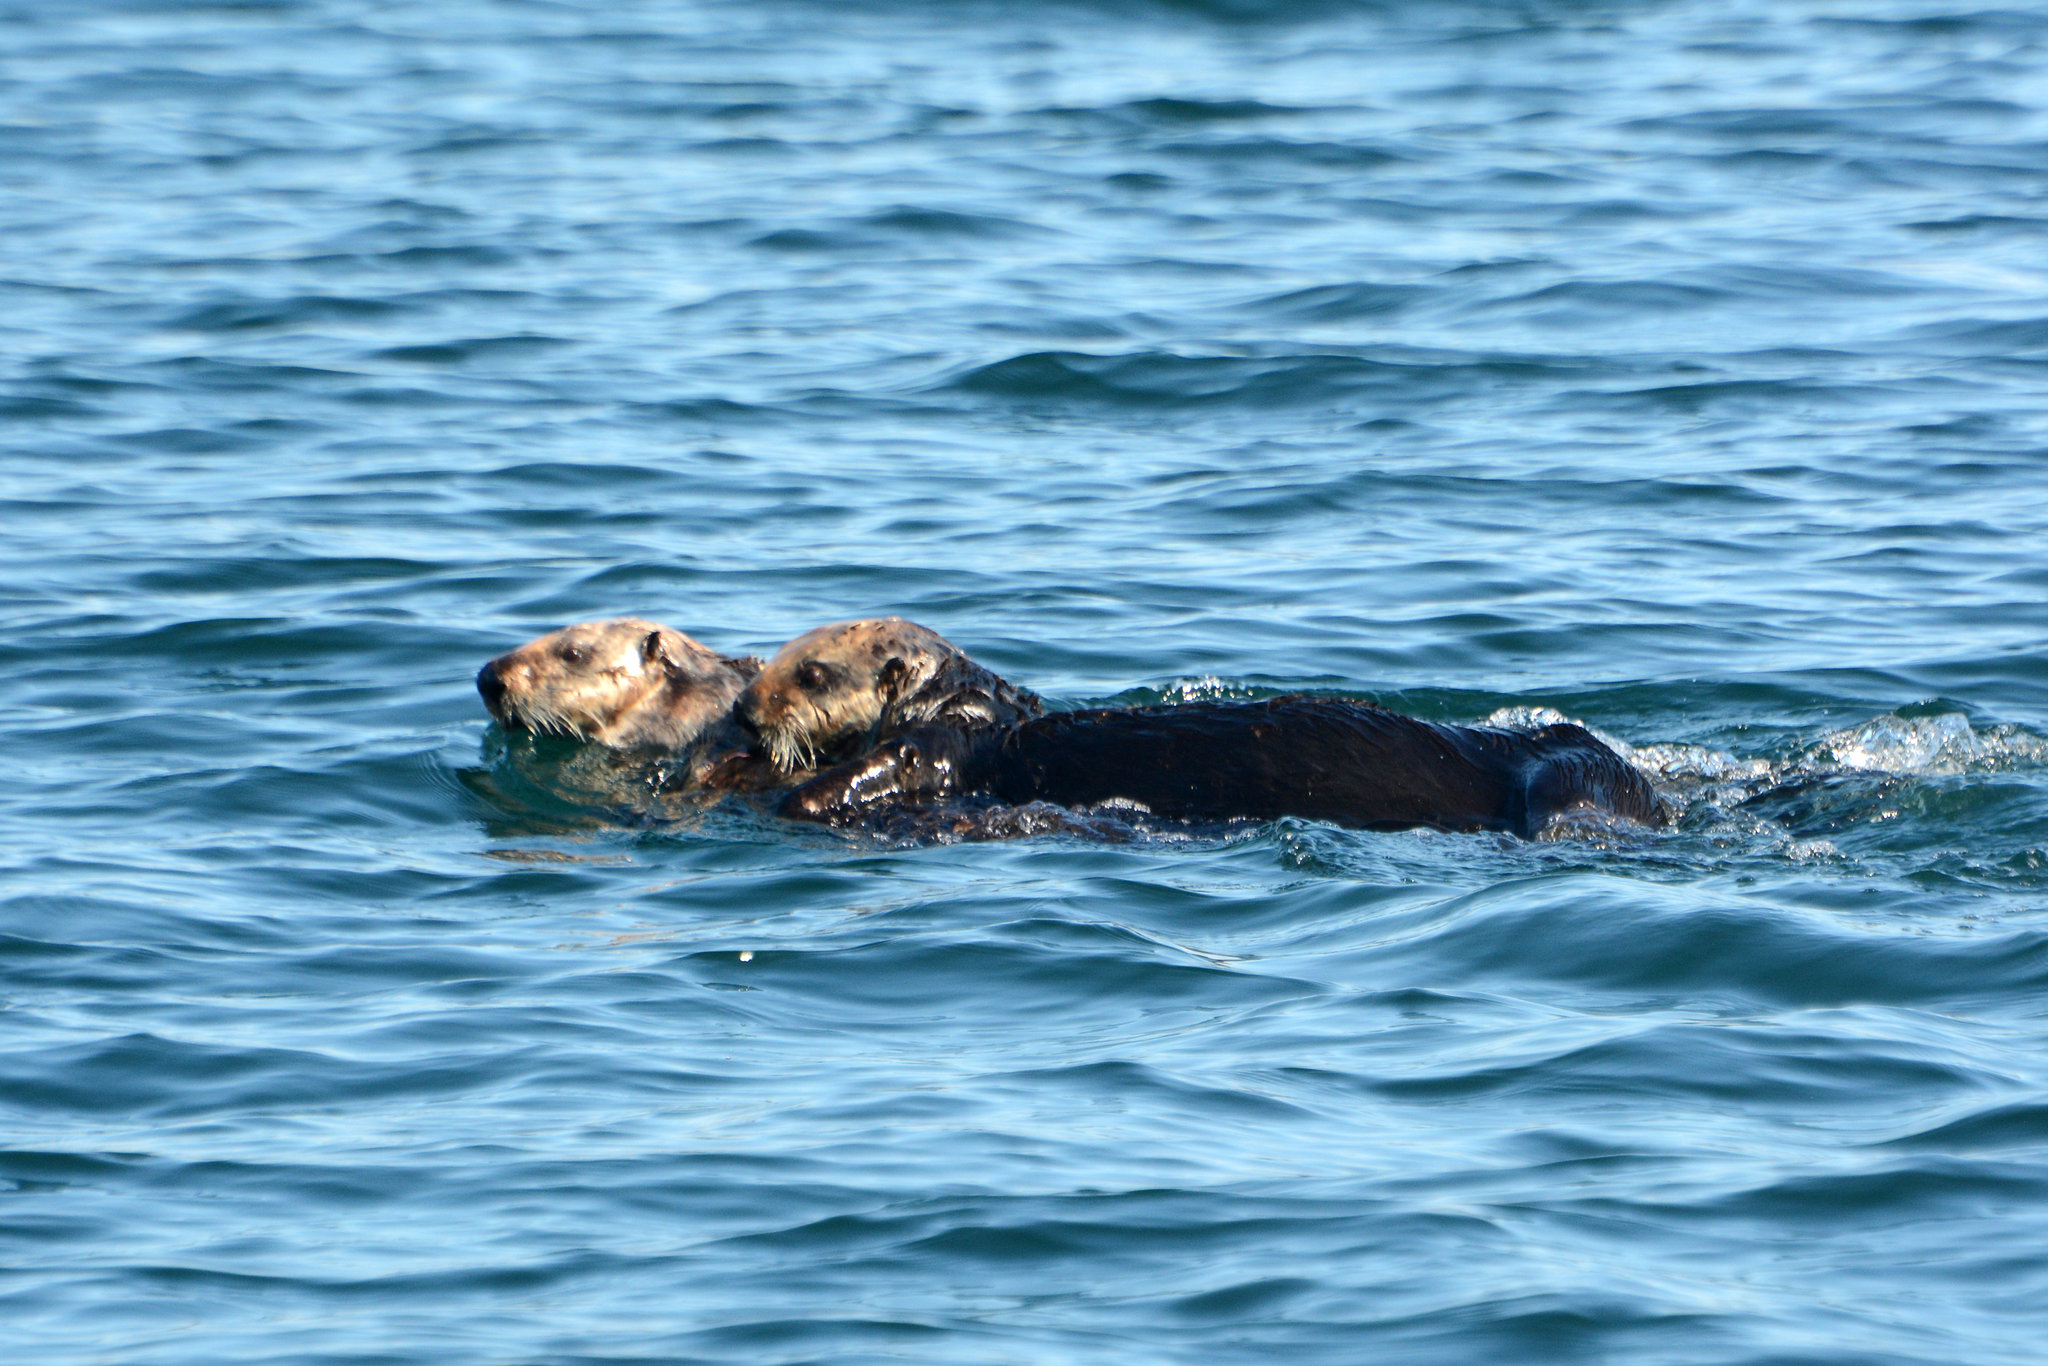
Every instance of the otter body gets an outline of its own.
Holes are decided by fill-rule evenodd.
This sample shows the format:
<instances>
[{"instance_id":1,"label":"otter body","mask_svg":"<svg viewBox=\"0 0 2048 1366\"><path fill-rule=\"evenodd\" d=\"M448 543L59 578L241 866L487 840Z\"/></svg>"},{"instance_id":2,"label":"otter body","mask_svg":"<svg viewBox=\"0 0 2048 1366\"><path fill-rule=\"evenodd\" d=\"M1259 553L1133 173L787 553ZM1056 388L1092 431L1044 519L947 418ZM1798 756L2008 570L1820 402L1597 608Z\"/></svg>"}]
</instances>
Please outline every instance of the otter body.
<instances>
[{"instance_id":1,"label":"otter body","mask_svg":"<svg viewBox=\"0 0 2048 1366\"><path fill-rule=\"evenodd\" d=\"M787 643L760 671L739 698L734 713L784 772L848 758L916 727L936 725L968 730L997 726L1040 715L1044 709L1039 697L1000 678L930 629L892 616L819 627Z\"/></svg>"},{"instance_id":2,"label":"otter body","mask_svg":"<svg viewBox=\"0 0 2048 1366\"><path fill-rule=\"evenodd\" d=\"M873 823L895 814L928 824L934 807L978 801L981 811L960 814L968 832L1063 828L1056 814L1006 823L986 806L1143 814L1181 823L1296 816L1373 830L1503 831L1534 839L1579 820L1664 823L1665 811L1646 777L1582 727L1562 723L1527 732L1435 724L1362 703L1306 696L1045 714L1038 698L982 667L931 630L896 618L841 623L799 636L767 663L723 656L673 630L635 617L567 626L493 660L478 675L476 686L502 727L558 735L661 761L657 792L759 792L788 783L817 761L840 763L790 791L783 814L832 824Z\"/></svg>"},{"instance_id":3,"label":"otter body","mask_svg":"<svg viewBox=\"0 0 2048 1366\"><path fill-rule=\"evenodd\" d=\"M1177 822L1299 817L1370 830L1502 831L1532 839L1573 816L1662 824L1664 809L1646 777L1582 727L1563 723L1528 732L1436 724L1349 700L1291 696L1263 702L1219 702L1059 713L980 733L933 728L918 730L797 787L784 804L785 815L843 824L895 806L981 796L1012 805L1043 801L1078 809L1125 807Z\"/></svg>"}]
</instances>

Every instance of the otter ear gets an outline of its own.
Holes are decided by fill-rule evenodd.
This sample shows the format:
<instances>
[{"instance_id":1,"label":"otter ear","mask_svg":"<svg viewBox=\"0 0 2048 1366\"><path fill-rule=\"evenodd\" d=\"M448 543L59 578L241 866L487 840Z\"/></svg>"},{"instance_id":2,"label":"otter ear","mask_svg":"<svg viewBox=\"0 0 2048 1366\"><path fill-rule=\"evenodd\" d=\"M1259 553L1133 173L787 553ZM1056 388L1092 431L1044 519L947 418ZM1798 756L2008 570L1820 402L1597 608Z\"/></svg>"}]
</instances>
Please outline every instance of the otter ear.
<instances>
[{"instance_id":1,"label":"otter ear","mask_svg":"<svg viewBox=\"0 0 2048 1366\"><path fill-rule=\"evenodd\" d=\"M896 696L909 672L908 667L900 657L892 657L883 664L879 672L877 681L879 689L893 700Z\"/></svg>"},{"instance_id":2,"label":"otter ear","mask_svg":"<svg viewBox=\"0 0 2048 1366\"><path fill-rule=\"evenodd\" d=\"M669 653L661 631L656 630L648 633L642 640L640 650L643 662L650 663L660 662L666 664L672 664L676 662Z\"/></svg>"}]
</instances>

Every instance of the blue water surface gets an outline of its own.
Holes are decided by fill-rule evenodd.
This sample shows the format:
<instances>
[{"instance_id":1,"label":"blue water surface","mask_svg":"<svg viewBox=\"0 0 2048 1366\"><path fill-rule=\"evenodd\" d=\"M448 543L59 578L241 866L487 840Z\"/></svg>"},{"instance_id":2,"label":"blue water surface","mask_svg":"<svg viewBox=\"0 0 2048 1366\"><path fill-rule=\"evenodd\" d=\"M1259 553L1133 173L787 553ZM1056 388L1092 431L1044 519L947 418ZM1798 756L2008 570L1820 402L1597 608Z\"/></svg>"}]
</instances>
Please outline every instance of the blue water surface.
<instances>
[{"instance_id":1,"label":"blue water surface","mask_svg":"<svg viewBox=\"0 0 2048 1366\"><path fill-rule=\"evenodd\" d=\"M56 1366L194 1363L2040 1363L2048 1333L2048 6L1923 0L809 2L805 0L0 0L0 805L0 1329L10 1358ZM816 623L893 611L926 623L1058 705L1325 690L1452 722L1581 720L1653 773L1679 817L1667 833L1548 843L1280 823L1112 844L1069 836L923 847L793 826L741 804L659 820L578 794L570 756L522 751L491 731L469 680L483 660L562 622L632 612L757 653Z\"/></svg>"}]
</instances>

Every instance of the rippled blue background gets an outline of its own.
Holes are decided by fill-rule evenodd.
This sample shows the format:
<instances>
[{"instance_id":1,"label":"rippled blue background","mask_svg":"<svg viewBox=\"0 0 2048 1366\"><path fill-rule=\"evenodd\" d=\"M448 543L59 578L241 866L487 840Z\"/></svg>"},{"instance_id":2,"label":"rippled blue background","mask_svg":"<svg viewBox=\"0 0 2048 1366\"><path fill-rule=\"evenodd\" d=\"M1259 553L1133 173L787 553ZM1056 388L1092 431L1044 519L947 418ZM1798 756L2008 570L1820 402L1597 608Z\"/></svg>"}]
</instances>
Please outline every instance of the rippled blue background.
<instances>
[{"instance_id":1,"label":"rippled blue background","mask_svg":"<svg viewBox=\"0 0 2048 1366\"><path fill-rule=\"evenodd\" d=\"M2048 1334L2048 235L2048 8L1897 0L1706 3L802 3L0 0L0 694L9 770L0 807L0 1318L11 1353L41 1363L813 1361L2039 1363ZM1610 847L1273 825L1213 839L896 848L790 828L743 809L651 827L562 796L494 748L469 680L481 660L564 621L636 611L731 650L763 650L820 621L899 611L1062 703L1324 688L1455 721L1568 714L1631 747L1684 813L1674 832Z\"/></svg>"}]
</instances>

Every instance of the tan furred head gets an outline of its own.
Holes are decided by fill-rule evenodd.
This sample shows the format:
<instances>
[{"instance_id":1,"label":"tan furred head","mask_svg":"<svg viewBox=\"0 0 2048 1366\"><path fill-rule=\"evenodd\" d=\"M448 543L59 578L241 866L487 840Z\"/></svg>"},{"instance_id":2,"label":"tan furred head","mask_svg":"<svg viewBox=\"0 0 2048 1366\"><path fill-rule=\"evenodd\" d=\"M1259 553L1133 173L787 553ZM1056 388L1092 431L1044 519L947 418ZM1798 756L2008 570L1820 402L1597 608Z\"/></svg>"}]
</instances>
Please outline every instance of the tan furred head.
<instances>
[{"instance_id":1,"label":"tan furred head","mask_svg":"<svg viewBox=\"0 0 2048 1366\"><path fill-rule=\"evenodd\" d=\"M928 628L892 616L817 627L787 644L766 664L735 705L735 716L758 736L779 769L788 772L853 755L918 725L934 724L968 728L1002 725L1041 714L1043 707L1037 696L1000 678Z\"/></svg>"},{"instance_id":2,"label":"tan furred head","mask_svg":"<svg viewBox=\"0 0 2048 1366\"><path fill-rule=\"evenodd\" d=\"M728 716L733 702L760 666L758 660L726 658L673 629L643 619L629 617L570 625L530 642L490 662L478 673L477 686L490 713L503 727L564 736L623 749L679 750L692 744Z\"/></svg>"}]
</instances>

